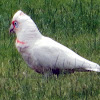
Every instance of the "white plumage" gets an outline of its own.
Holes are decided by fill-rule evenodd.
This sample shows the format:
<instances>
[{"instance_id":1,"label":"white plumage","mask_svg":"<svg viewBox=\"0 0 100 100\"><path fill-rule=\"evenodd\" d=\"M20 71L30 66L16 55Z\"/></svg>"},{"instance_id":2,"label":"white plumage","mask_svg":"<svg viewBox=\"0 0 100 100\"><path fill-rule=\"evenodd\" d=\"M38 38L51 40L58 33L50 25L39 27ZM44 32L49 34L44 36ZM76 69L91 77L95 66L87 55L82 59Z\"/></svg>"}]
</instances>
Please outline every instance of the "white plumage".
<instances>
[{"instance_id":1,"label":"white plumage","mask_svg":"<svg viewBox=\"0 0 100 100\"><path fill-rule=\"evenodd\" d=\"M84 71L93 71L100 72L100 67L99 65L84 58L80 56L68 48L57 42L48 37L43 36L39 31L33 20L27 15L21 11L19 11L21 10L17 11L13 17L11 26L10 28L10 32L15 32L17 37L16 42L16 47L21 54L23 58L29 66L37 72L40 73L44 74L51 73L55 73L60 70L70 70L75 71L73 70Z\"/></svg>"}]
</instances>

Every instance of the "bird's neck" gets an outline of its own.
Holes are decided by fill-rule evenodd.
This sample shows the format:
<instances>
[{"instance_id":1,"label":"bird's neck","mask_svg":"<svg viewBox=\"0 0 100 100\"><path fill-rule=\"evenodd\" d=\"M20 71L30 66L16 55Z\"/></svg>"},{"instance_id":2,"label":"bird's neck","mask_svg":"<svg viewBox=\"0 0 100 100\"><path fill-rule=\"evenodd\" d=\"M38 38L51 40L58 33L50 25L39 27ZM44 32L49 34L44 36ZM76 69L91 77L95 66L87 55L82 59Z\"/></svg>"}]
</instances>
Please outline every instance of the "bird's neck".
<instances>
[{"instance_id":1,"label":"bird's neck","mask_svg":"<svg viewBox=\"0 0 100 100\"><path fill-rule=\"evenodd\" d=\"M26 22L21 25L21 27L20 31L16 33L17 37L17 40L22 42L17 42L19 43L23 43L26 42L24 43L28 42L27 43L31 42L29 43L34 42L36 41L42 37L42 35L38 29L36 25L33 21L29 20L26 21Z\"/></svg>"},{"instance_id":2,"label":"bird's neck","mask_svg":"<svg viewBox=\"0 0 100 100\"><path fill-rule=\"evenodd\" d=\"M35 42L36 41L42 37L41 33L37 30L33 30L29 31L27 30L23 30L23 32L21 32L15 35L17 35L16 43L22 44L31 43Z\"/></svg>"}]
</instances>

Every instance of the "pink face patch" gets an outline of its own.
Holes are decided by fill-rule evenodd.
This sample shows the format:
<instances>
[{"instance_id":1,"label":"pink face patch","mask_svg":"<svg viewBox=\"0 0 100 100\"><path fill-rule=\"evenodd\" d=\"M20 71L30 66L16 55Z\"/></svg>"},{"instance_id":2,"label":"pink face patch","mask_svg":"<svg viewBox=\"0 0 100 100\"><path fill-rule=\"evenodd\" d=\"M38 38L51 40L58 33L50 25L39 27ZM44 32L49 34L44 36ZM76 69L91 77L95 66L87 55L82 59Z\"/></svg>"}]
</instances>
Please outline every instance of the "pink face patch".
<instances>
[{"instance_id":1,"label":"pink face patch","mask_svg":"<svg viewBox=\"0 0 100 100\"><path fill-rule=\"evenodd\" d=\"M15 26L17 23L16 19L15 21L12 21L12 23L15 29L16 26Z\"/></svg>"},{"instance_id":2,"label":"pink face patch","mask_svg":"<svg viewBox=\"0 0 100 100\"><path fill-rule=\"evenodd\" d=\"M15 21L12 21L12 23L15 29L15 24L14 26Z\"/></svg>"},{"instance_id":3,"label":"pink face patch","mask_svg":"<svg viewBox=\"0 0 100 100\"><path fill-rule=\"evenodd\" d=\"M26 43L21 41L17 39L16 38L16 42L20 44L24 44Z\"/></svg>"}]
</instances>

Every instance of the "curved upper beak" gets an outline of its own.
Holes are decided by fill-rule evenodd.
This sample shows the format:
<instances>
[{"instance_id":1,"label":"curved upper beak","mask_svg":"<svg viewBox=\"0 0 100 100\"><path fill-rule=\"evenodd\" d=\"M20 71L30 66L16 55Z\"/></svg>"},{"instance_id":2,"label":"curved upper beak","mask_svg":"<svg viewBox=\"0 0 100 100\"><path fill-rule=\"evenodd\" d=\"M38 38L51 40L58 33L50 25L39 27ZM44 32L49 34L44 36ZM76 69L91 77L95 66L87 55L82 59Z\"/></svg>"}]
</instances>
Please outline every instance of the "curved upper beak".
<instances>
[{"instance_id":1,"label":"curved upper beak","mask_svg":"<svg viewBox=\"0 0 100 100\"><path fill-rule=\"evenodd\" d=\"M15 33L14 29L14 25L13 27L12 23L9 29L9 33L12 34L10 33Z\"/></svg>"}]
</instances>

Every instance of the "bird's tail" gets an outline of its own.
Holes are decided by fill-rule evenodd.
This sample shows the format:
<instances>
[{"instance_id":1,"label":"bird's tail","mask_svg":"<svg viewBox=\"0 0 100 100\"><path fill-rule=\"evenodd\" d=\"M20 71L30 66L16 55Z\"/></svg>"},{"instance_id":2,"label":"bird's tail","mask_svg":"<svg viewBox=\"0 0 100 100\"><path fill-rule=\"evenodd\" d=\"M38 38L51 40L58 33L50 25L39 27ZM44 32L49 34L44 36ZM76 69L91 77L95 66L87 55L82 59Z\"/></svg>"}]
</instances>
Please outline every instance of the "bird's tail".
<instances>
[{"instance_id":1,"label":"bird's tail","mask_svg":"<svg viewBox=\"0 0 100 100\"><path fill-rule=\"evenodd\" d=\"M88 60L88 64L87 62L86 65L85 69L91 71L100 72L100 65L97 64L93 62L89 61Z\"/></svg>"}]
</instances>

